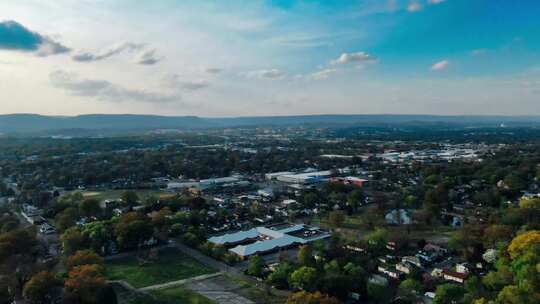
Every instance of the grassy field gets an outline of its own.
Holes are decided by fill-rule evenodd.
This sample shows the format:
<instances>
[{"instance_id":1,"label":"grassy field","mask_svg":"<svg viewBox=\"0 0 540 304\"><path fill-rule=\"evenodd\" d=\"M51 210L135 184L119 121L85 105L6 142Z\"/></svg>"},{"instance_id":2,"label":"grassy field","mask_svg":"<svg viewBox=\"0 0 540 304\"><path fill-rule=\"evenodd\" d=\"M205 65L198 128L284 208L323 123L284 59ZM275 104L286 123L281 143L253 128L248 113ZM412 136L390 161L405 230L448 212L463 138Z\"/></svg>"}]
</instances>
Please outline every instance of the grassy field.
<instances>
[{"instance_id":1,"label":"grassy field","mask_svg":"<svg viewBox=\"0 0 540 304\"><path fill-rule=\"evenodd\" d=\"M207 298L191 290L181 287L177 287L155 291L150 294L137 293L127 290L120 286L115 286L115 292L117 293L118 303L121 304L214 304L214 302Z\"/></svg>"},{"instance_id":2,"label":"grassy field","mask_svg":"<svg viewBox=\"0 0 540 304\"><path fill-rule=\"evenodd\" d=\"M211 300L191 290L180 287L173 288L160 290L153 292L154 296L158 299L159 303L176 304L211 304L215 303Z\"/></svg>"},{"instance_id":3,"label":"grassy field","mask_svg":"<svg viewBox=\"0 0 540 304\"><path fill-rule=\"evenodd\" d=\"M251 281L248 281L240 277L228 274L215 279L217 281L223 286L227 286L229 289L234 290L234 292L256 303L262 303L279 304L287 302L287 291L273 291L265 288L264 284L261 282L255 283Z\"/></svg>"},{"instance_id":4,"label":"grassy field","mask_svg":"<svg viewBox=\"0 0 540 304\"><path fill-rule=\"evenodd\" d=\"M122 194L127 191L134 191L138 196L141 201L144 201L147 197L167 198L173 197L175 194L168 192L156 190L109 190L105 191L80 191L84 198L90 198L99 200L112 199L117 199L121 198Z\"/></svg>"},{"instance_id":5,"label":"grassy field","mask_svg":"<svg viewBox=\"0 0 540 304\"><path fill-rule=\"evenodd\" d=\"M131 257L110 261L106 263L106 275L108 280L122 280L126 281L134 287L139 288L193 277L216 272L215 270L208 267L172 248L168 248L159 252L159 256L157 260L141 266L135 257Z\"/></svg>"}]
</instances>

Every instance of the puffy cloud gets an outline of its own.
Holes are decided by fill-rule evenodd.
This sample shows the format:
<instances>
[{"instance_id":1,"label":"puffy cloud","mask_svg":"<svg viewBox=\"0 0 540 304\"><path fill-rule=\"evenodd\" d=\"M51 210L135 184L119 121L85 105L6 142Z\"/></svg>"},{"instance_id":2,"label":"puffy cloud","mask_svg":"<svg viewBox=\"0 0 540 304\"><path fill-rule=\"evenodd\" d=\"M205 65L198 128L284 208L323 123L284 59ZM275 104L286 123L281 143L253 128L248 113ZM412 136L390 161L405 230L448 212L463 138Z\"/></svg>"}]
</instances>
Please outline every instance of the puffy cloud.
<instances>
[{"instance_id":1,"label":"puffy cloud","mask_svg":"<svg viewBox=\"0 0 540 304\"><path fill-rule=\"evenodd\" d=\"M445 60L440 61L432 65L431 68L432 71L441 71L446 69L449 65L449 61L445 59Z\"/></svg>"},{"instance_id":2,"label":"puffy cloud","mask_svg":"<svg viewBox=\"0 0 540 304\"><path fill-rule=\"evenodd\" d=\"M85 52L76 54L72 57L74 61L84 62L97 61L105 59L120 53L124 51L133 51L140 50L146 45L144 44L129 42L124 42L113 46L109 48L96 53Z\"/></svg>"},{"instance_id":3,"label":"puffy cloud","mask_svg":"<svg viewBox=\"0 0 540 304\"><path fill-rule=\"evenodd\" d=\"M163 58L156 55L156 50L154 49L150 49L152 50L147 50L142 52L137 55L136 60L135 58L136 63L144 65L153 65L157 63L163 59Z\"/></svg>"},{"instance_id":4,"label":"puffy cloud","mask_svg":"<svg viewBox=\"0 0 540 304\"><path fill-rule=\"evenodd\" d=\"M157 103L165 103L178 101L182 98L177 94L170 94L170 95L142 90L132 89L122 87L105 80L99 80L81 79L77 74L68 72L61 70L53 71L49 76L52 86L63 89L76 96L92 97L97 99L115 102L130 101Z\"/></svg>"},{"instance_id":5,"label":"puffy cloud","mask_svg":"<svg viewBox=\"0 0 540 304\"><path fill-rule=\"evenodd\" d=\"M357 63L376 63L377 59L368 54L364 52L358 52L354 53L343 53L336 59L331 61L330 63L334 65L340 64Z\"/></svg>"},{"instance_id":6,"label":"puffy cloud","mask_svg":"<svg viewBox=\"0 0 540 304\"><path fill-rule=\"evenodd\" d=\"M9 50L33 52L39 56L46 56L70 52L71 49L48 37L32 31L15 21L2 21L0 24L0 49Z\"/></svg>"},{"instance_id":7,"label":"puffy cloud","mask_svg":"<svg viewBox=\"0 0 540 304\"><path fill-rule=\"evenodd\" d=\"M407 11L412 12L417 12L422 10L422 6L418 1L414 0L412 1L410 1L407 7Z\"/></svg>"},{"instance_id":8,"label":"puffy cloud","mask_svg":"<svg viewBox=\"0 0 540 304\"><path fill-rule=\"evenodd\" d=\"M268 79L273 80L281 79L285 77L285 73L281 71L278 69L265 69L261 70L252 71L245 73L245 75L250 78Z\"/></svg>"}]
</instances>

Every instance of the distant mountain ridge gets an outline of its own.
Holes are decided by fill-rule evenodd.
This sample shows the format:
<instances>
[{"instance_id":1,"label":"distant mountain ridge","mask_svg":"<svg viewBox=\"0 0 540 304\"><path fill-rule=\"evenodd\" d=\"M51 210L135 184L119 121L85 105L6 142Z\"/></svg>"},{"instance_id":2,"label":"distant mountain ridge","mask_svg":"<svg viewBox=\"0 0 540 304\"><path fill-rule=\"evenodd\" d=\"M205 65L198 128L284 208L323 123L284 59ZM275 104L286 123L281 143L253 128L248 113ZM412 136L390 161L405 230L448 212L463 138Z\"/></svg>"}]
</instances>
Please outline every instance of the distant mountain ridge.
<instances>
[{"instance_id":1,"label":"distant mountain ridge","mask_svg":"<svg viewBox=\"0 0 540 304\"><path fill-rule=\"evenodd\" d=\"M309 126L324 125L406 124L439 123L463 125L487 125L496 126L500 124L540 125L540 116L448 116L426 115L394 115L390 114L364 115L306 115L284 116L241 117L221 118L212 118L192 116L170 116L123 114L96 114L72 116L49 116L34 114L8 114L0 116L0 133L8 134L47 133L59 132L63 130L104 130L120 132L133 131L146 131L160 129L175 129L186 130L212 128L267 126L293 126L304 125Z\"/></svg>"}]
</instances>

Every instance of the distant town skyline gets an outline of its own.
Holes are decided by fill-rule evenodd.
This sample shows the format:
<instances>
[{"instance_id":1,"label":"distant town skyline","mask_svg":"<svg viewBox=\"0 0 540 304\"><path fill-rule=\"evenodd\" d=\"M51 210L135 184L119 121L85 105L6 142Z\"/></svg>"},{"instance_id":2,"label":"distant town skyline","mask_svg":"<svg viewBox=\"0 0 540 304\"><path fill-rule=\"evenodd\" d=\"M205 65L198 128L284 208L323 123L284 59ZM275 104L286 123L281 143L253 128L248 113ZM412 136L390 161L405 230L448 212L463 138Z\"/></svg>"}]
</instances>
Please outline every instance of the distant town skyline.
<instances>
[{"instance_id":1,"label":"distant town skyline","mask_svg":"<svg viewBox=\"0 0 540 304\"><path fill-rule=\"evenodd\" d=\"M0 114L17 113L35 113L48 115L109 114L122 113L167 115L236 116L328 114L383 114L492 115L540 115L540 2L532 0L515 2L500 0L434 0L252 1L150 1L106 0L56 1L20 0L0 2Z\"/></svg>"}]
</instances>

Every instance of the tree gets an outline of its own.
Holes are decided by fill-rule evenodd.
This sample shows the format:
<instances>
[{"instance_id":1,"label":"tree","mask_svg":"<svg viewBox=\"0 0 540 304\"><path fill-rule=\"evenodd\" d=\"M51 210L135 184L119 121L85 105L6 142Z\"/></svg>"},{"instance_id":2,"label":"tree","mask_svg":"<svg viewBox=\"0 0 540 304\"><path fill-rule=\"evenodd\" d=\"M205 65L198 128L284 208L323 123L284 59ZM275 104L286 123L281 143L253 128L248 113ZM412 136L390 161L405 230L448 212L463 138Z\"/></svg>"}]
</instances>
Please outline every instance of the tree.
<instances>
[{"instance_id":1,"label":"tree","mask_svg":"<svg viewBox=\"0 0 540 304\"><path fill-rule=\"evenodd\" d=\"M196 247L198 246L200 242L199 238L195 234L190 232L187 232L183 234L182 238L182 242L187 245L191 247Z\"/></svg>"},{"instance_id":2,"label":"tree","mask_svg":"<svg viewBox=\"0 0 540 304\"><path fill-rule=\"evenodd\" d=\"M289 287L289 283L288 283L290 275L294 272L295 268L290 264L286 262L281 262L276 268L268 277L267 280L270 284L277 288L282 289L288 289Z\"/></svg>"},{"instance_id":3,"label":"tree","mask_svg":"<svg viewBox=\"0 0 540 304\"><path fill-rule=\"evenodd\" d=\"M538 303L539 298L533 294L527 292L517 286L513 285L509 285L504 287L497 295L497 303L512 304L533 304Z\"/></svg>"},{"instance_id":4,"label":"tree","mask_svg":"<svg viewBox=\"0 0 540 304\"><path fill-rule=\"evenodd\" d=\"M164 207L157 212L153 213L151 217L152 224L156 229L160 231L164 231L167 230L171 222L171 219L172 213L169 207Z\"/></svg>"},{"instance_id":5,"label":"tree","mask_svg":"<svg viewBox=\"0 0 540 304\"><path fill-rule=\"evenodd\" d=\"M307 291L312 291L316 290L318 279L318 274L316 269L311 267L303 266L292 273L290 279L290 283L293 287Z\"/></svg>"},{"instance_id":6,"label":"tree","mask_svg":"<svg viewBox=\"0 0 540 304\"><path fill-rule=\"evenodd\" d=\"M59 282L52 273L45 271L41 271L36 274L24 285L23 294L24 298L30 303L40 304L43 303L47 303L51 298L55 291L55 287L59 286Z\"/></svg>"},{"instance_id":7,"label":"tree","mask_svg":"<svg viewBox=\"0 0 540 304\"><path fill-rule=\"evenodd\" d=\"M255 255L250 258L249 263L247 269L247 274L257 277L262 277L266 266L266 264L263 258L257 255Z\"/></svg>"},{"instance_id":8,"label":"tree","mask_svg":"<svg viewBox=\"0 0 540 304\"><path fill-rule=\"evenodd\" d=\"M390 299L391 295L392 294L388 292L388 287L385 285L378 284L373 282L369 282L367 285L367 293L370 299L371 299L376 303L385 303Z\"/></svg>"},{"instance_id":9,"label":"tree","mask_svg":"<svg viewBox=\"0 0 540 304\"><path fill-rule=\"evenodd\" d=\"M347 203L351 208L353 212L357 212L356 211L363 201L364 199L364 195L362 191L357 189L358 190L354 190L348 194L347 199Z\"/></svg>"},{"instance_id":10,"label":"tree","mask_svg":"<svg viewBox=\"0 0 540 304\"><path fill-rule=\"evenodd\" d=\"M80 227L71 227L64 232L61 237L64 253L68 254L72 254L79 250L84 249L87 243L86 239L82 233Z\"/></svg>"},{"instance_id":11,"label":"tree","mask_svg":"<svg viewBox=\"0 0 540 304\"><path fill-rule=\"evenodd\" d=\"M435 293L435 297L432 304L451 304L458 303L463 298L464 292L463 287L453 284L444 284L437 286Z\"/></svg>"},{"instance_id":12,"label":"tree","mask_svg":"<svg viewBox=\"0 0 540 304\"><path fill-rule=\"evenodd\" d=\"M354 283L351 277L345 274L338 272L332 271L330 272L325 272L324 276L320 282L320 290L326 293L341 299L346 299L348 295L351 291L354 285Z\"/></svg>"},{"instance_id":13,"label":"tree","mask_svg":"<svg viewBox=\"0 0 540 304\"><path fill-rule=\"evenodd\" d=\"M506 225L502 225L496 224L497 225L492 225L488 227L484 230L484 245L488 247L494 247L497 243L501 242L505 242L511 239L513 232L511 227Z\"/></svg>"},{"instance_id":14,"label":"tree","mask_svg":"<svg viewBox=\"0 0 540 304\"><path fill-rule=\"evenodd\" d=\"M540 209L540 198L528 199L524 198L520 200L519 204L520 208L536 209Z\"/></svg>"},{"instance_id":15,"label":"tree","mask_svg":"<svg viewBox=\"0 0 540 304\"><path fill-rule=\"evenodd\" d=\"M315 262L313 255L312 247L309 245L303 245L305 246L301 246L299 250L297 255L299 264L305 266L313 266Z\"/></svg>"},{"instance_id":16,"label":"tree","mask_svg":"<svg viewBox=\"0 0 540 304\"><path fill-rule=\"evenodd\" d=\"M376 230L367 235L366 240L371 249L378 251L382 250L385 246L387 241L388 235L388 231L384 229L380 228L377 228Z\"/></svg>"},{"instance_id":17,"label":"tree","mask_svg":"<svg viewBox=\"0 0 540 304\"><path fill-rule=\"evenodd\" d=\"M139 200L139 198L136 192L132 191L125 191L121 196L121 198L126 205L130 206L134 206L138 204Z\"/></svg>"},{"instance_id":18,"label":"tree","mask_svg":"<svg viewBox=\"0 0 540 304\"><path fill-rule=\"evenodd\" d=\"M340 210L334 210L329 213L328 220L330 226L335 229L341 227L345 219L345 214Z\"/></svg>"},{"instance_id":19,"label":"tree","mask_svg":"<svg viewBox=\"0 0 540 304\"><path fill-rule=\"evenodd\" d=\"M55 217L55 225L56 229L60 232L63 232L69 228L75 225L78 217L78 213L76 208L72 207L69 207L65 209L60 213L58 213Z\"/></svg>"},{"instance_id":20,"label":"tree","mask_svg":"<svg viewBox=\"0 0 540 304\"><path fill-rule=\"evenodd\" d=\"M68 277L64 283L66 290L71 296L79 301L79 303L86 304L98 304L99 292L107 285L103 273L103 269L98 265L83 265L74 267L69 273Z\"/></svg>"},{"instance_id":21,"label":"tree","mask_svg":"<svg viewBox=\"0 0 540 304\"><path fill-rule=\"evenodd\" d=\"M337 299L329 296L328 295L324 295L319 292L311 293L305 291L301 291L292 294L288 296L287 304L338 304L342 303Z\"/></svg>"},{"instance_id":22,"label":"tree","mask_svg":"<svg viewBox=\"0 0 540 304\"><path fill-rule=\"evenodd\" d=\"M103 266L104 261L102 257L101 257L91 250L79 250L73 255L68 257L65 262L65 265L68 271L78 266L94 264Z\"/></svg>"},{"instance_id":23,"label":"tree","mask_svg":"<svg viewBox=\"0 0 540 304\"><path fill-rule=\"evenodd\" d=\"M310 193L305 194L303 201L304 204L303 204L305 208L313 208L316 204L318 202L319 198L316 193L312 192L308 192Z\"/></svg>"},{"instance_id":24,"label":"tree","mask_svg":"<svg viewBox=\"0 0 540 304\"><path fill-rule=\"evenodd\" d=\"M520 235L513 239L508 248L508 251L512 259L517 259L527 252L540 244L540 231L530 231Z\"/></svg>"},{"instance_id":25,"label":"tree","mask_svg":"<svg viewBox=\"0 0 540 304\"><path fill-rule=\"evenodd\" d=\"M120 247L124 249L134 248L140 246L143 242L148 240L152 237L153 233L153 228L148 219L140 214L134 212L130 212L122 216L118 222L115 227L115 231L117 240Z\"/></svg>"},{"instance_id":26,"label":"tree","mask_svg":"<svg viewBox=\"0 0 540 304\"><path fill-rule=\"evenodd\" d=\"M423 287L422 283L414 279L410 278L408 278L400 283L398 292L399 294L407 299L413 300L414 299L421 295L423 291Z\"/></svg>"},{"instance_id":27,"label":"tree","mask_svg":"<svg viewBox=\"0 0 540 304\"><path fill-rule=\"evenodd\" d=\"M98 200L94 199L86 199L80 203L79 208L80 214L87 217L98 216L101 212L101 208Z\"/></svg>"}]
</instances>

